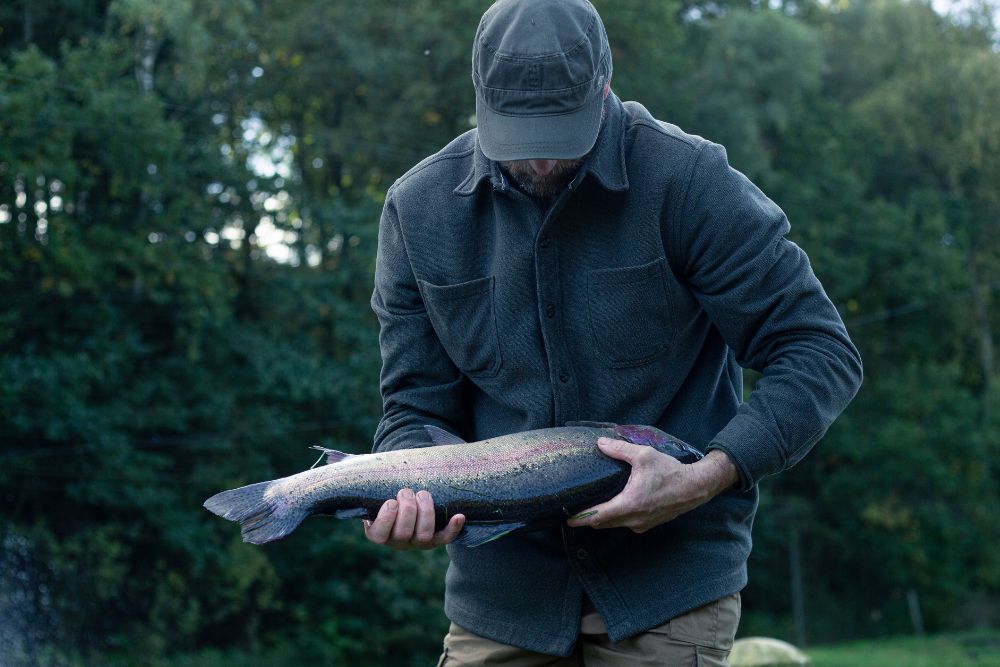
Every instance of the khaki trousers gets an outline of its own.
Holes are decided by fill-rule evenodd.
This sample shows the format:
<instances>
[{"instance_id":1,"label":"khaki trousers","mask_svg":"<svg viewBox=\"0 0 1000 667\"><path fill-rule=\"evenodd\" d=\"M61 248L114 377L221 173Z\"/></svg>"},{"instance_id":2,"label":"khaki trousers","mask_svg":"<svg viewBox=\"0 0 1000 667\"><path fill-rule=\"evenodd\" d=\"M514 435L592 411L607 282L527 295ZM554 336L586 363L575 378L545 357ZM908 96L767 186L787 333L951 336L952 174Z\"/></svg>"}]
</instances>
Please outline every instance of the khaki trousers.
<instances>
[{"instance_id":1,"label":"khaki trousers","mask_svg":"<svg viewBox=\"0 0 1000 667\"><path fill-rule=\"evenodd\" d=\"M587 628L594 625L593 619L584 618L580 636L572 654L567 657L552 656L521 649L478 636L452 623L444 641L444 650L437 667L475 667L493 665L516 667L728 667L727 657L732 647L741 612L740 595L736 593L677 617L662 625L615 644L603 633L588 633Z\"/></svg>"}]
</instances>

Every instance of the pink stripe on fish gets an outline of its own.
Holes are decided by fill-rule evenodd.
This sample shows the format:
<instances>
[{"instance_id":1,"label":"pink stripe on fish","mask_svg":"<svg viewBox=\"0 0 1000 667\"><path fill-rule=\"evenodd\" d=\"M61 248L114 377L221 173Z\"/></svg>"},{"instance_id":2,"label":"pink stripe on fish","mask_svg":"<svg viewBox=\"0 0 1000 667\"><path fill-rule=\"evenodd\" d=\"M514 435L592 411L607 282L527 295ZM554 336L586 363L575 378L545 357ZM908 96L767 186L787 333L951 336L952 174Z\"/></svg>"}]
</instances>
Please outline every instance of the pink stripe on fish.
<instances>
[{"instance_id":1,"label":"pink stripe on fish","mask_svg":"<svg viewBox=\"0 0 1000 667\"><path fill-rule=\"evenodd\" d=\"M482 457L473 457L449 458L438 461L425 460L409 469L413 470L440 473L470 473L470 461L478 464L477 469L492 469L509 467L518 462L526 462L572 447L573 443L567 440L543 441L526 449L518 447L498 449L495 456L484 460ZM393 478L397 475L397 471L392 469L385 469L378 471L384 474L376 474L370 479Z\"/></svg>"}]
</instances>

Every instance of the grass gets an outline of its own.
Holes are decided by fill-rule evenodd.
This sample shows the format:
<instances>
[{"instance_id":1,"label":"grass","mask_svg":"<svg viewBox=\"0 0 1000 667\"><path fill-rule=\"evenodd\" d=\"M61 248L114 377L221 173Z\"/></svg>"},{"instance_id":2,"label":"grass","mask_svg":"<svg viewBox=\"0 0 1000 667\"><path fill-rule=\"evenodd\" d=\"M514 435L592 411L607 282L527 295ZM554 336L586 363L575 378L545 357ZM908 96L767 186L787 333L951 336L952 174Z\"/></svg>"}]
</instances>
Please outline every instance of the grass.
<instances>
[{"instance_id":1,"label":"grass","mask_svg":"<svg viewBox=\"0 0 1000 667\"><path fill-rule=\"evenodd\" d=\"M924 638L911 637L870 640L810 648L807 652L813 662L813 667L997 667L1000 663L1000 631L978 631L966 633L928 636Z\"/></svg>"}]
</instances>

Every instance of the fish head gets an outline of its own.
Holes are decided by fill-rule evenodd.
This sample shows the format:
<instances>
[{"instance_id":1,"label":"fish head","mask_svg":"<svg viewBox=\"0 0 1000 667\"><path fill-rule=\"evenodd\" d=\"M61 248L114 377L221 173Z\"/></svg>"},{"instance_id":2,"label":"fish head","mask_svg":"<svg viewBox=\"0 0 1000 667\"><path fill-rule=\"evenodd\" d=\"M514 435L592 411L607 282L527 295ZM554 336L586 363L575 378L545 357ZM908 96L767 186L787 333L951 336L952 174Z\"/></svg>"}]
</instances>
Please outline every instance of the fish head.
<instances>
[{"instance_id":1,"label":"fish head","mask_svg":"<svg viewBox=\"0 0 1000 667\"><path fill-rule=\"evenodd\" d=\"M692 463L704 457L701 452L687 443L652 426L638 425L619 425L614 427L614 431L618 437L634 444L650 446L661 452L670 456L684 463Z\"/></svg>"}]
</instances>

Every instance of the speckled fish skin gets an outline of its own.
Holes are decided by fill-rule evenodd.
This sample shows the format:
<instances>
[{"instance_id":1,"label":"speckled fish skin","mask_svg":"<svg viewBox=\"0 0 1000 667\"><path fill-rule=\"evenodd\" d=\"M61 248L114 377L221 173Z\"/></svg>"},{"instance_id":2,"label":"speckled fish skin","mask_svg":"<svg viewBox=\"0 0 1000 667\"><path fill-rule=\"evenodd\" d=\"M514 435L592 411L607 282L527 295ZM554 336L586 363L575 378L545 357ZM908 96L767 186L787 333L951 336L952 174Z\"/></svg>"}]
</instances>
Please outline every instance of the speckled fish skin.
<instances>
[{"instance_id":1,"label":"speckled fish skin","mask_svg":"<svg viewBox=\"0 0 1000 667\"><path fill-rule=\"evenodd\" d=\"M602 454L596 444L599 437L611 437L651 446L688 464L702 456L696 449L652 427L603 424L558 427L528 431L471 443L449 444L352 456L331 452L336 462L281 479L221 493L206 501L205 506L218 515L241 522L244 541L260 544L284 537L310 514L330 514L340 517L374 518L385 500L395 498L399 489L427 490L433 497L437 530L443 527L452 515L465 514L466 526L456 543L474 546L516 530L534 528L560 522L582 510L613 497L624 488L630 473L630 465Z\"/></svg>"}]
</instances>

